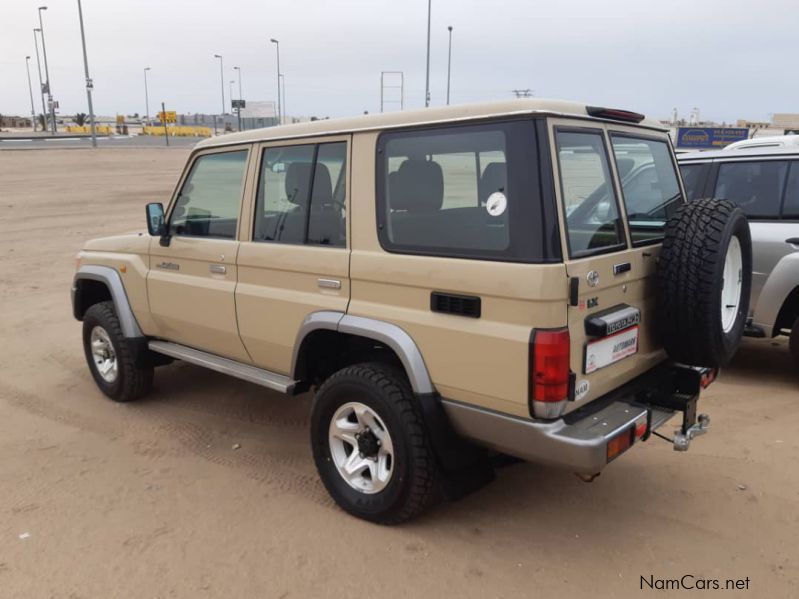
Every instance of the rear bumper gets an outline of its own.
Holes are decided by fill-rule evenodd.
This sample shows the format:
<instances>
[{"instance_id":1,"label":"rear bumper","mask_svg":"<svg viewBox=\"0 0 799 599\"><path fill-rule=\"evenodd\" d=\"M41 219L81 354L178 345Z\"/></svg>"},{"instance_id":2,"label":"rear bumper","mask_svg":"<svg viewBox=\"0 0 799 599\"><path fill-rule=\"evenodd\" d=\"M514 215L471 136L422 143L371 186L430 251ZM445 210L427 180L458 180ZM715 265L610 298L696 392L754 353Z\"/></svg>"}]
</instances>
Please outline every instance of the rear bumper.
<instances>
[{"instance_id":1,"label":"rear bumper","mask_svg":"<svg viewBox=\"0 0 799 599\"><path fill-rule=\"evenodd\" d=\"M664 424L679 411L684 411L683 427L691 426L690 418L695 420L695 408L699 393L700 376L696 376L696 385L684 381L695 377L685 375L686 371L697 373L694 369L665 364L656 368L614 392L596 400L576 411L556 420L548 421L519 418L451 400L441 400L454 429L462 435L484 446L526 460L566 468L581 474L596 474L608 464L608 441L626 430L635 429L645 422L646 427L642 434L634 434L635 442L648 439L649 435Z\"/></svg>"}]
</instances>

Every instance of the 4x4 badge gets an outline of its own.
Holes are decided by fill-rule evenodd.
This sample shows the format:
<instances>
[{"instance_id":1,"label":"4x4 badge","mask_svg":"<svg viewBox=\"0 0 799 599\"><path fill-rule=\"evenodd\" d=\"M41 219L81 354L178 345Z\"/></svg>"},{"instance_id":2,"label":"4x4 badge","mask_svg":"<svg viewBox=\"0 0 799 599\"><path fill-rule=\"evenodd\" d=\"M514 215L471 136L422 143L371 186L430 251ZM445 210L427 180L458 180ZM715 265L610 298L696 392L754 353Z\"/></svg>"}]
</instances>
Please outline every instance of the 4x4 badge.
<instances>
[{"instance_id":1,"label":"4x4 badge","mask_svg":"<svg viewBox=\"0 0 799 599\"><path fill-rule=\"evenodd\" d=\"M596 270L592 270L587 273L586 278L589 286L594 287L598 286L599 280L599 274Z\"/></svg>"}]
</instances>

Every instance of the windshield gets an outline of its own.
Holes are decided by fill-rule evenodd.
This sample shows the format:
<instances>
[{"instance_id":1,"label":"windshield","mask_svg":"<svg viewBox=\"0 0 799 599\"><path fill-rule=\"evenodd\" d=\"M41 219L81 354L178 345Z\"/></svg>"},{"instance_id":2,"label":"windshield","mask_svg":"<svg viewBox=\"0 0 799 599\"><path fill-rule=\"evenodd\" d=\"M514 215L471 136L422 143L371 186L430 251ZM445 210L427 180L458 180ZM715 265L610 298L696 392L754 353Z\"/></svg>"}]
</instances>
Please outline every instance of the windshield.
<instances>
[{"instance_id":1,"label":"windshield","mask_svg":"<svg viewBox=\"0 0 799 599\"><path fill-rule=\"evenodd\" d=\"M622 187L622 195L626 211L632 243L656 240L662 238L666 222L679 208L682 197L675 167L668 144L664 141L638 138L619 134L611 134L613 150Z\"/></svg>"}]
</instances>

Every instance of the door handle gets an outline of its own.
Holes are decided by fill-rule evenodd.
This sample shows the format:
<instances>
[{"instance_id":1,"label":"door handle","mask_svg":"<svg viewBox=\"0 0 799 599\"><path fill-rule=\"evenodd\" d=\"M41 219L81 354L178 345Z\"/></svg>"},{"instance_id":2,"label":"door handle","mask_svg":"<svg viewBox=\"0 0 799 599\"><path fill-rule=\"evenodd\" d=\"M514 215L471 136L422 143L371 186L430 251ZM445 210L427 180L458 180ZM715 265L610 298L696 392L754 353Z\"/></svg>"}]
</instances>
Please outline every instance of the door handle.
<instances>
[{"instance_id":1,"label":"door handle","mask_svg":"<svg viewBox=\"0 0 799 599\"><path fill-rule=\"evenodd\" d=\"M793 245L799 245L799 237L794 237L792 238L785 239L786 243Z\"/></svg>"},{"instance_id":2,"label":"door handle","mask_svg":"<svg viewBox=\"0 0 799 599\"><path fill-rule=\"evenodd\" d=\"M209 266L209 271L214 274L226 274L226 266L217 264L212 264L210 265Z\"/></svg>"},{"instance_id":3,"label":"door handle","mask_svg":"<svg viewBox=\"0 0 799 599\"><path fill-rule=\"evenodd\" d=\"M329 289L333 289L337 290L341 289L341 281L333 279L319 278L317 282L319 288Z\"/></svg>"}]
</instances>

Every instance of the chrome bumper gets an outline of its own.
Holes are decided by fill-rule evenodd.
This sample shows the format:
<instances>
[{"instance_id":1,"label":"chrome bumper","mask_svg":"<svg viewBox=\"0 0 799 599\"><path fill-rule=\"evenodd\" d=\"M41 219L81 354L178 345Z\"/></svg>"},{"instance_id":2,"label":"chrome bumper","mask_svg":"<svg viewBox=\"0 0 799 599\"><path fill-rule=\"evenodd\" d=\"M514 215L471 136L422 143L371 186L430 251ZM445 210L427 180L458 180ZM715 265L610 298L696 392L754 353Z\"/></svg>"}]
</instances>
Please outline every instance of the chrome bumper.
<instances>
[{"instance_id":1,"label":"chrome bumper","mask_svg":"<svg viewBox=\"0 0 799 599\"><path fill-rule=\"evenodd\" d=\"M647 435L667 422L676 412L672 410L654 407L637 406L623 401L614 401L596 412L577 420L561 419L546 422L515 417L442 398L442 403L453 427L459 434L491 449L529 461L548 464L569 469L580 474L594 474L600 472L607 464L607 441L626 428L635 426L636 421L651 414Z\"/></svg>"}]
</instances>

